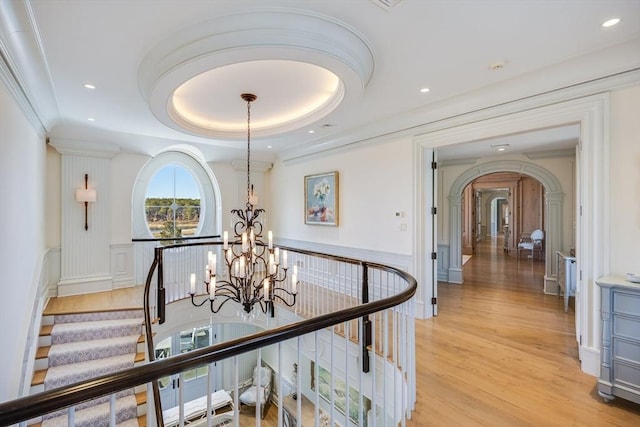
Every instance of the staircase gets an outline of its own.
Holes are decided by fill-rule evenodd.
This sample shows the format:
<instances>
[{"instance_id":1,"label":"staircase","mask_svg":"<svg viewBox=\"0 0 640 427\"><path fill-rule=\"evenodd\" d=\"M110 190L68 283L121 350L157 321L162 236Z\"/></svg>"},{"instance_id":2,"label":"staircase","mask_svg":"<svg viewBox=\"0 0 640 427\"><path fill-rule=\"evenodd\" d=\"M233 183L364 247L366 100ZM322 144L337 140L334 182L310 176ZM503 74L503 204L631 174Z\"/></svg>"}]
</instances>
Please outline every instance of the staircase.
<instances>
[{"instance_id":1,"label":"staircase","mask_svg":"<svg viewBox=\"0 0 640 427\"><path fill-rule=\"evenodd\" d=\"M76 382L119 371L145 362L145 343L143 327L144 316L142 309L118 309L94 311L68 312L61 314L51 314L49 309L43 314L31 390L32 394L56 388ZM142 386L116 393L116 425L123 427L146 427L146 386ZM89 426L94 427L109 426L110 416L110 408L109 395L76 405L74 417L76 426ZM67 426L69 422L69 412L65 409L31 421L28 425L47 427Z\"/></svg>"}]
</instances>

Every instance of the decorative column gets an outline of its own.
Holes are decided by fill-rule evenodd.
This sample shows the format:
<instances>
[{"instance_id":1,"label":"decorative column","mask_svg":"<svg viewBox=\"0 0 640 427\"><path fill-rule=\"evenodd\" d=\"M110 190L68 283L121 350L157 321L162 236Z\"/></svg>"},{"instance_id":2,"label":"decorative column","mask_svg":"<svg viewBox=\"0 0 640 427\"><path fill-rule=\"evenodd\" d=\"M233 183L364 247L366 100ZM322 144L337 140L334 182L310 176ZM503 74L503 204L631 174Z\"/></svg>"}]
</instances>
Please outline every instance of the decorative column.
<instances>
[{"instance_id":1,"label":"decorative column","mask_svg":"<svg viewBox=\"0 0 640 427\"><path fill-rule=\"evenodd\" d=\"M545 232L545 266L544 289L546 293L555 293L557 289L557 285L558 275L556 259L556 251L563 250L563 205L564 193L558 192L547 192L545 195L545 221L547 225L547 229Z\"/></svg>"},{"instance_id":2,"label":"decorative column","mask_svg":"<svg viewBox=\"0 0 640 427\"><path fill-rule=\"evenodd\" d=\"M110 144L94 143L79 141L56 140L49 143L62 155L61 182L61 264L57 295L63 296L111 290L112 286L110 245L111 241L111 160L119 151L118 147ZM85 228L85 203L76 199L76 190L85 188L85 174L87 178L86 183L89 189L95 190L95 202L87 203Z\"/></svg>"},{"instance_id":3,"label":"decorative column","mask_svg":"<svg viewBox=\"0 0 640 427\"><path fill-rule=\"evenodd\" d=\"M449 240L450 248L448 279L448 283L463 283L463 276L461 258L462 250L461 246L462 242L462 216L461 212L462 206L462 195L456 196L449 196L449 209L450 233Z\"/></svg>"}]
</instances>

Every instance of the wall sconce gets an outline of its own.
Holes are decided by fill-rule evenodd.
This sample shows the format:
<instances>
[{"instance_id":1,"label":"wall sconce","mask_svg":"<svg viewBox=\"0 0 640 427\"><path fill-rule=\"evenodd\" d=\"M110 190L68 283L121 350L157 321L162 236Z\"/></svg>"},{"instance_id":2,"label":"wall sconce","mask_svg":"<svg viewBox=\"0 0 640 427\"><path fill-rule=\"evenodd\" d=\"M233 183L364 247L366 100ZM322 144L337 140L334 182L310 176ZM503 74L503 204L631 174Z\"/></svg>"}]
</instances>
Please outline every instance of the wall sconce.
<instances>
[{"instance_id":1,"label":"wall sconce","mask_svg":"<svg viewBox=\"0 0 640 427\"><path fill-rule=\"evenodd\" d=\"M84 225L85 230L88 230L87 212L88 208L88 202L96 202L96 189L88 189L88 174L85 174L84 178L85 182L84 188L80 188L76 189L75 196L77 202L84 202L85 210L85 227Z\"/></svg>"}]
</instances>

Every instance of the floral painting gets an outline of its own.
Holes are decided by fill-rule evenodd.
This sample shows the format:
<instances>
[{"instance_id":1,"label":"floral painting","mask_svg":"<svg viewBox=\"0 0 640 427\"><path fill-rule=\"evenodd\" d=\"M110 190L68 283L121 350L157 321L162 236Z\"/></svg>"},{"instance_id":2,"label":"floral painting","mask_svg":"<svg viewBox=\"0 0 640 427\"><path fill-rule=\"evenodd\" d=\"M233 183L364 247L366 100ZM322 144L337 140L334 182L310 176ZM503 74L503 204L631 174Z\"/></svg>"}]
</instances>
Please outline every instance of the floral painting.
<instances>
[{"instance_id":1,"label":"floral painting","mask_svg":"<svg viewBox=\"0 0 640 427\"><path fill-rule=\"evenodd\" d=\"M305 223L310 224L338 226L338 172L330 172L305 177Z\"/></svg>"}]
</instances>

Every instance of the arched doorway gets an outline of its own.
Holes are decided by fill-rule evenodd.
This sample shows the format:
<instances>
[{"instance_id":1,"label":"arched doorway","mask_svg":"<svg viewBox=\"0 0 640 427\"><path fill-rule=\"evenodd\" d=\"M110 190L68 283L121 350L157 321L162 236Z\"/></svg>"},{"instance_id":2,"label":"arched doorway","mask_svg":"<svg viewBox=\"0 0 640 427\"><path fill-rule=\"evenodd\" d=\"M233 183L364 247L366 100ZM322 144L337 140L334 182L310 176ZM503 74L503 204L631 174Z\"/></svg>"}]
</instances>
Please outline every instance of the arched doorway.
<instances>
[{"instance_id":1,"label":"arched doorway","mask_svg":"<svg viewBox=\"0 0 640 427\"><path fill-rule=\"evenodd\" d=\"M545 289L552 288L555 283L557 273L553 257L555 253L563 247L562 234L562 225L564 196L560 182L554 175L544 168L533 163L515 160L507 160L505 161L492 161L472 167L461 174L456 178L451 188L448 198L449 202L449 221L450 251L449 256L450 262L448 274L449 282L456 283L463 283L462 256L462 213L463 193L466 186L476 179L484 175L500 172L511 172L529 176L540 182L544 188L544 215L546 219L545 256ZM553 286L547 286L548 281Z\"/></svg>"}]
</instances>

